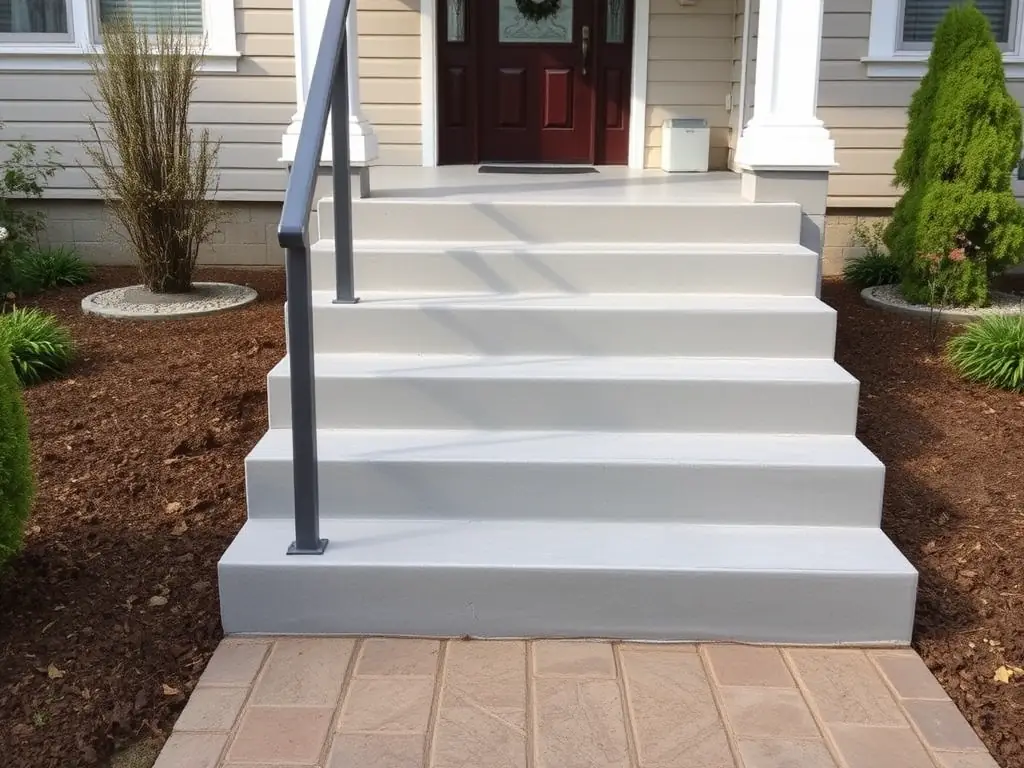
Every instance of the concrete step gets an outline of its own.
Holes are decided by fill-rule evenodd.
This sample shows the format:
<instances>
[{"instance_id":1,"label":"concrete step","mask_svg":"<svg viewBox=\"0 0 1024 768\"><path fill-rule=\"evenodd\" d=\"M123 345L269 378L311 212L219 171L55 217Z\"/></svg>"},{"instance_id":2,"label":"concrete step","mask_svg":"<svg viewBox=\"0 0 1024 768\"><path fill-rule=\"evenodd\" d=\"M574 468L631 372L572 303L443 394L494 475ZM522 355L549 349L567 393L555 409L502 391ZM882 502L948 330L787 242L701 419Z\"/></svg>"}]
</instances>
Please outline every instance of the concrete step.
<instances>
[{"instance_id":1,"label":"concrete step","mask_svg":"<svg viewBox=\"0 0 1024 768\"><path fill-rule=\"evenodd\" d=\"M371 198L353 201L353 233L356 240L416 239L420 241L451 241L454 234L461 240L494 242L571 243L637 242L692 243L722 242L723 236L736 243L799 243L801 211L798 203L752 203L740 200L724 202L563 201L477 200ZM317 206L320 238L333 239L333 198L323 198Z\"/></svg>"},{"instance_id":2,"label":"concrete step","mask_svg":"<svg viewBox=\"0 0 1024 768\"><path fill-rule=\"evenodd\" d=\"M658 433L396 430L320 430L318 434L320 510L324 519L359 517L403 519L521 520L575 520L585 523L622 521L841 526L878 526L885 468L854 436ZM245 460L249 518L293 519L291 430L271 428Z\"/></svg>"},{"instance_id":3,"label":"concrete step","mask_svg":"<svg viewBox=\"0 0 1024 768\"><path fill-rule=\"evenodd\" d=\"M574 243L560 244L388 241L357 241L354 262L357 292L396 291L415 293L731 293L742 294L815 295L818 255L796 244L666 243ZM312 249L313 287L319 290L335 290L334 240L320 240Z\"/></svg>"},{"instance_id":4,"label":"concrete step","mask_svg":"<svg viewBox=\"0 0 1024 768\"><path fill-rule=\"evenodd\" d=\"M718 640L788 643L906 643L910 641L917 579L914 569L879 529L615 522L489 521L327 519L320 534L332 541L323 556L287 556L294 529L288 520L248 520L218 564L223 626L226 634L246 632L457 637L591 637L700 641Z\"/></svg>"},{"instance_id":5,"label":"concrete step","mask_svg":"<svg viewBox=\"0 0 1024 768\"><path fill-rule=\"evenodd\" d=\"M606 431L825 434L853 434L856 428L858 381L830 359L643 357L514 357L427 355L320 354L316 356L317 423L320 428L359 428ZM289 359L283 359L268 376L269 417L272 429L291 425Z\"/></svg>"},{"instance_id":6,"label":"concrete step","mask_svg":"<svg viewBox=\"0 0 1024 768\"><path fill-rule=\"evenodd\" d=\"M762 357L833 357L836 318L834 310L812 296L757 296L706 294L589 294L427 295L363 292L357 305L333 305L333 292L314 291L314 338L318 353L385 353L499 355L576 355Z\"/></svg>"}]
</instances>

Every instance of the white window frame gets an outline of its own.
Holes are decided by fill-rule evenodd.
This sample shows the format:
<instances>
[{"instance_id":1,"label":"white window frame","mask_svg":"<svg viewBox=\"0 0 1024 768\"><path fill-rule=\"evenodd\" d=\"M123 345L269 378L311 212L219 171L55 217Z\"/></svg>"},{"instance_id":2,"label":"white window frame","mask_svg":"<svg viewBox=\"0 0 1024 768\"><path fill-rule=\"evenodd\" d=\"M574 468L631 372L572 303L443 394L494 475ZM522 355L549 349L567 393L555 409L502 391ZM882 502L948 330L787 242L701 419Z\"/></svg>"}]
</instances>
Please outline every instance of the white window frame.
<instances>
[{"instance_id":1,"label":"white window frame","mask_svg":"<svg viewBox=\"0 0 1024 768\"><path fill-rule=\"evenodd\" d=\"M901 41L903 0L872 0L871 9L868 55L861 59L866 66L868 77L880 78L919 79L925 74L930 47L914 48L901 48ZM1003 55L1006 79L1024 79L1024 0L1013 0L1015 7L1011 14L1011 35Z\"/></svg>"},{"instance_id":2,"label":"white window frame","mask_svg":"<svg viewBox=\"0 0 1024 768\"><path fill-rule=\"evenodd\" d=\"M66 42L44 41L33 35L26 35L29 40L13 42L14 35L0 35L0 71L86 71L90 69L89 56L102 51L98 43L99 17L97 0L67 0L71 17L69 26L71 34ZM241 54L237 51L234 0L202 0L203 21L206 49L201 66L203 72L236 72Z\"/></svg>"}]
</instances>

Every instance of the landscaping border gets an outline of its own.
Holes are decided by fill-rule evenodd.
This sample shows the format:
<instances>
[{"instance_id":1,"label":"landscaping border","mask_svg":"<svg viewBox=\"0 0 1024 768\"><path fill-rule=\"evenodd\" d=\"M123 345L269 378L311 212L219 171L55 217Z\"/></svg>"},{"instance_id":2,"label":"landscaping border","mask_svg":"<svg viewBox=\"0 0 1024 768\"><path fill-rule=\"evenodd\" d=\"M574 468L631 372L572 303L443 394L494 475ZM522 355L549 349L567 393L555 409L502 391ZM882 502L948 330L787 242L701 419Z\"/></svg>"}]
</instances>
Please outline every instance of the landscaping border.
<instances>
[{"instance_id":1,"label":"landscaping border","mask_svg":"<svg viewBox=\"0 0 1024 768\"><path fill-rule=\"evenodd\" d=\"M945 307L939 313L941 321L956 324L965 324L986 316L1006 314L1020 314L1024 309L1024 297L1004 292L991 291L992 303L989 307L977 308ZM865 287L861 292L861 297L869 306L891 312L926 319L932 316L933 310L927 306L908 303L899 294L899 288L895 285Z\"/></svg>"},{"instance_id":2,"label":"landscaping border","mask_svg":"<svg viewBox=\"0 0 1024 768\"><path fill-rule=\"evenodd\" d=\"M208 315L244 306L256 300L257 292L250 287L231 283L207 282L195 282L191 293L183 294L153 294L140 285L109 289L90 294L82 299L81 306L84 312L111 318L143 320L164 320Z\"/></svg>"}]
</instances>

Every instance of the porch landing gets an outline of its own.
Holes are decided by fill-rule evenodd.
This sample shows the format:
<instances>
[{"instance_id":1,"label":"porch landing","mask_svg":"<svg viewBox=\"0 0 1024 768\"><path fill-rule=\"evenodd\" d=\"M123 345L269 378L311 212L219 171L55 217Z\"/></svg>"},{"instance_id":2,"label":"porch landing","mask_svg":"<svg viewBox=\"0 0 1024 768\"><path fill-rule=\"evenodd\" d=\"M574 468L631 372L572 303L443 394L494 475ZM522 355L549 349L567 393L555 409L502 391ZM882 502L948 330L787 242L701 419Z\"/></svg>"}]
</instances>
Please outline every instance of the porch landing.
<instances>
[{"instance_id":1,"label":"porch landing","mask_svg":"<svg viewBox=\"0 0 1024 768\"><path fill-rule=\"evenodd\" d=\"M692 174L669 174L659 170L635 170L619 166L596 166L596 173L557 175L479 173L478 166L465 165L428 168L383 166L370 167L371 198L464 202L549 202L610 203L623 205L695 202L706 203L742 203L740 175L727 171Z\"/></svg>"},{"instance_id":2,"label":"porch landing","mask_svg":"<svg viewBox=\"0 0 1024 768\"><path fill-rule=\"evenodd\" d=\"M327 768L761 768L996 768L995 761L913 651L761 647L730 645L642 645L626 643L554 641L495 641L232 637L221 642L154 768L279 768L301 766Z\"/></svg>"}]
</instances>

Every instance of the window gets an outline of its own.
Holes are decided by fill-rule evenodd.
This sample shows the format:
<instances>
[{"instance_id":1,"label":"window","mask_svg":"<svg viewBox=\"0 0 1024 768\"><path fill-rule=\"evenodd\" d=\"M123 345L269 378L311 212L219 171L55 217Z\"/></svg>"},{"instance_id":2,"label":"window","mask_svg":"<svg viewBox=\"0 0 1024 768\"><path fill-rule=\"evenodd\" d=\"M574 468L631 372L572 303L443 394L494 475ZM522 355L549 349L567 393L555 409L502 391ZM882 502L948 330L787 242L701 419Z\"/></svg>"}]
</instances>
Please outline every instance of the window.
<instances>
[{"instance_id":1,"label":"window","mask_svg":"<svg viewBox=\"0 0 1024 768\"><path fill-rule=\"evenodd\" d=\"M0 0L0 40L30 39L42 41L65 41L70 39L70 18L67 0Z\"/></svg>"},{"instance_id":2,"label":"window","mask_svg":"<svg viewBox=\"0 0 1024 768\"><path fill-rule=\"evenodd\" d=\"M935 31L949 7L954 4L954 0L903 0L901 26L900 47L904 49L928 49ZM1016 3L1011 0L975 0L976 7L987 17L995 39L1003 46L1009 45L1011 38L1011 22Z\"/></svg>"},{"instance_id":3,"label":"window","mask_svg":"<svg viewBox=\"0 0 1024 768\"><path fill-rule=\"evenodd\" d=\"M201 35L203 30L202 0L99 0L99 8L101 23L122 15L130 14L138 24L154 29L163 23L179 24L190 33Z\"/></svg>"},{"instance_id":4,"label":"window","mask_svg":"<svg viewBox=\"0 0 1024 768\"><path fill-rule=\"evenodd\" d=\"M863 60L871 77L915 78L923 76L934 33L949 7L963 0L872 0L871 9L869 51ZM1024 50L1021 32L1021 5L1024 0L974 0L975 4L987 17L995 38L1004 52L1007 78L1024 78Z\"/></svg>"},{"instance_id":5,"label":"window","mask_svg":"<svg viewBox=\"0 0 1024 768\"><path fill-rule=\"evenodd\" d=\"M89 68L88 55L97 51L101 23L130 12L136 22L153 29L164 23L180 24L191 33L206 40L206 52L202 67L206 71L236 71L238 57L235 33L234 0L0 0L0 71L40 71L85 70Z\"/></svg>"}]
</instances>

